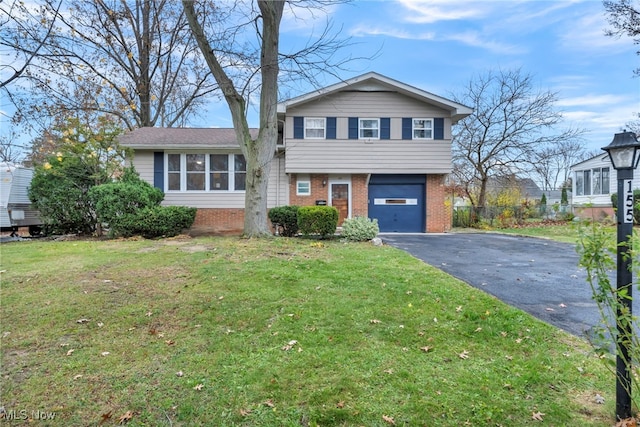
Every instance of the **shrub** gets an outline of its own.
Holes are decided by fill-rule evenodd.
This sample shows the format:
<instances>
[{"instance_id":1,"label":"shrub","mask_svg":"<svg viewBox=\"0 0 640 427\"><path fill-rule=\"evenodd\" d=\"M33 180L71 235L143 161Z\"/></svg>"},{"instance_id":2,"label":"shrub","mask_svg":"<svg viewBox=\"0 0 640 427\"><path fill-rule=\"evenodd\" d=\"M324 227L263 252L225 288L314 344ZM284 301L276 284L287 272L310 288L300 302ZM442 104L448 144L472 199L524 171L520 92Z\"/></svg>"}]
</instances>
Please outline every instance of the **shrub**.
<instances>
[{"instance_id":1,"label":"shrub","mask_svg":"<svg viewBox=\"0 0 640 427\"><path fill-rule=\"evenodd\" d=\"M634 203L634 207L633 211L634 221L635 224L640 224L640 189L634 189L633 191ZM617 214L618 193L612 193L611 196L612 206Z\"/></svg>"},{"instance_id":2,"label":"shrub","mask_svg":"<svg viewBox=\"0 0 640 427\"><path fill-rule=\"evenodd\" d=\"M159 206L164 197L163 192L140 179L135 171L131 168L126 170L121 180L117 182L108 183L93 187L89 191L89 196L95 207L97 216L99 221L108 224L110 236L115 236L122 235L125 230L121 230L120 220L127 214L135 214L141 209Z\"/></svg>"},{"instance_id":3,"label":"shrub","mask_svg":"<svg viewBox=\"0 0 640 427\"><path fill-rule=\"evenodd\" d=\"M342 235L346 239L354 241L367 241L376 237L379 232L379 228L377 219L372 220L366 217L355 217L353 218L345 219L343 224Z\"/></svg>"},{"instance_id":4,"label":"shrub","mask_svg":"<svg viewBox=\"0 0 640 427\"><path fill-rule=\"evenodd\" d=\"M338 212L336 208L331 206L305 206L298 209L298 226L301 232L305 235L314 234L318 234L323 238L334 234L337 228L338 216Z\"/></svg>"},{"instance_id":5,"label":"shrub","mask_svg":"<svg viewBox=\"0 0 640 427\"><path fill-rule=\"evenodd\" d=\"M274 207L269 211L268 216L273 226L276 230L277 234L287 237L295 236L298 232L298 206L293 205L291 206L284 206Z\"/></svg>"},{"instance_id":6,"label":"shrub","mask_svg":"<svg viewBox=\"0 0 640 427\"><path fill-rule=\"evenodd\" d=\"M141 209L134 213L128 213L121 216L118 220L118 235L125 237L140 235L146 238L171 237L180 234L182 230L191 227L195 219L197 209L195 208L180 206L155 206Z\"/></svg>"},{"instance_id":7,"label":"shrub","mask_svg":"<svg viewBox=\"0 0 640 427\"><path fill-rule=\"evenodd\" d=\"M28 193L35 209L39 211L44 224L45 234L58 234L73 233L90 234L95 231L97 222L94 213L93 205L89 199L88 192L95 183L93 172L78 156L52 156L45 165L37 167L30 185Z\"/></svg>"}]
</instances>

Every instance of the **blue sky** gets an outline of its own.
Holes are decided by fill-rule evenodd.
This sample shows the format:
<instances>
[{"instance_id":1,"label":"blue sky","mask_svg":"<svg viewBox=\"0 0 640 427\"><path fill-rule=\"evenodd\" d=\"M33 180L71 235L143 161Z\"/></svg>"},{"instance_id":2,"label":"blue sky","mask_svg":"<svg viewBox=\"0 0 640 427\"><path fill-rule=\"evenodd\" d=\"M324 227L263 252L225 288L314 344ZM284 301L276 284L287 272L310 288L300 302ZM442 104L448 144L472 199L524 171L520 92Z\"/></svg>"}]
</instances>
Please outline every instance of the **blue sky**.
<instances>
[{"instance_id":1,"label":"blue sky","mask_svg":"<svg viewBox=\"0 0 640 427\"><path fill-rule=\"evenodd\" d=\"M311 30L316 34L321 32L328 17L334 21L334 28L342 31L342 36L352 38L354 56L369 56L377 52L375 59L353 63L349 73L340 73L344 80L371 70L444 97L457 93L473 77L491 70L520 68L524 72L532 75L537 88L557 92L559 100L555 106L564 113L565 125L587 129L585 144L590 151L610 144L614 134L640 113L640 78L635 78L632 71L640 65L632 39L604 37L604 32L608 25L601 1L580 1L576 0L536 1L387 0L371 1L356 0L349 4L335 5L326 10L326 14L289 13L284 17L281 28L282 44L298 43L309 38ZM225 103L215 100L206 115L191 125L201 127L231 127L231 121ZM0 134L8 130L6 120L0 120ZM257 126L257 120L252 116L250 126ZM327 77L326 84L336 83L332 77Z\"/></svg>"},{"instance_id":2,"label":"blue sky","mask_svg":"<svg viewBox=\"0 0 640 427\"><path fill-rule=\"evenodd\" d=\"M411 0L357 1L333 7L328 13L338 28L356 44L354 48L366 55L381 50L373 61L354 64L354 72L340 77L347 78L369 71L375 71L395 79L445 97L458 92L470 79L489 70L518 68L532 76L539 89L558 92L557 108L563 112L566 125L588 129L584 142L589 149L598 149L610 143L614 134L640 113L640 78L634 77L633 70L640 66L637 48L630 38L605 37L604 32L608 25L601 1L507 1ZM283 40L292 37L307 37L312 24L318 32L324 24L324 18L296 20L286 16L281 27Z\"/></svg>"}]
</instances>

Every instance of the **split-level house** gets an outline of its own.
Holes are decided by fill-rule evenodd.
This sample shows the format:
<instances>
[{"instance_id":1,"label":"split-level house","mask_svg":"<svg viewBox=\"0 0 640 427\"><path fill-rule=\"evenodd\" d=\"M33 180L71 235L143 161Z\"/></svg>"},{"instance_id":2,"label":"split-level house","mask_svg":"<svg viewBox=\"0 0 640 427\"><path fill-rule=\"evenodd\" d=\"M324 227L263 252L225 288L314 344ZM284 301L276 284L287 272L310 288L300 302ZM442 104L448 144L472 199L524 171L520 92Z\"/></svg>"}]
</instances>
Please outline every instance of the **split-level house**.
<instances>
[{"instance_id":1,"label":"split-level house","mask_svg":"<svg viewBox=\"0 0 640 427\"><path fill-rule=\"evenodd\" d=\"M278 109L281 132L269 176L268 206L325 204L339 209L339 226L345 218L360 216L378 219L381 232L446 232L451 226L451 204L445 192L445 177L451 170L451 126L472 112L471 108L379 74L371 72L280 103ZM164 205L184 205L198 208L194 229L213 232L240 232L243 227L244 190L246 166L232 129L142 128L121 136L120 143L134 150L133 164L143 179L165 191Z\"/></svg>"}]
</instances>

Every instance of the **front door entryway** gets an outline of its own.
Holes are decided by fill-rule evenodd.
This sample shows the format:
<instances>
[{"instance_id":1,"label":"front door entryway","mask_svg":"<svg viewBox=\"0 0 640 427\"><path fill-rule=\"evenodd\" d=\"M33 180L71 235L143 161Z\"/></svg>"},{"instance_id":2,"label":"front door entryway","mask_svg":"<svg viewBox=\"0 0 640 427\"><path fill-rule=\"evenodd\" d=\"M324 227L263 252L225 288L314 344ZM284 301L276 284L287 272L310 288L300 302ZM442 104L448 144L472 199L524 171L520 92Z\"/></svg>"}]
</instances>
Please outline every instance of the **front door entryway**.
<instances>
[{"instance_id":1,"label":"front door entryway","mask_svg":"<svg viewBox=\"0 0 640 427\"><path fill-rule=\"evenodd\" d=\"M330 188L331 206L335 207L338 211L339 215L338 222L338 226L341 226L343 222L349 215L349 183L331 183Z\"/></svg>"}]
</instances>

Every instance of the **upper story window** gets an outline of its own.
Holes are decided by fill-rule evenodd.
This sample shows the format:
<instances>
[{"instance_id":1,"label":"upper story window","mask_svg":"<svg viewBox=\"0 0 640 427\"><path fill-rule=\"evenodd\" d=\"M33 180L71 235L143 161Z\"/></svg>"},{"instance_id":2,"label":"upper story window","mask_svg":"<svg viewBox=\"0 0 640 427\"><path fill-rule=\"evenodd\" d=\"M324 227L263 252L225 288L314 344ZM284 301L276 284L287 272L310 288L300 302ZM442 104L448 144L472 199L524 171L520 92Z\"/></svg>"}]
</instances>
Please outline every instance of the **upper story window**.
<instances>
[{"instance_id":1,"label":"upper story window","mask_svg":"<svg viewBox=\"0 0 640 427\"><path fill-rule=\"evenodd\" d=\"M433 119L414 118L412 122L412 131L413 139L433 139Z\"/></svg>"},{"instance_id":2,"label":"upper story window","mask_svg":"<svg viewBox=\"0 0 640 427\"><path fill-rule=\"evenodd\" d=\"M587 170L575 171L575 191L577 196L600 195L605 195L610 193L610 167L603 167L601 168L595 168Z\"/></svg>"},{"instance_id":3,"label":"upper story window","mask_svg":"<svg viewBox=\"0 0 640 427\"><path fill-rule=\"evenodd\" d=\"M380 123L379 119L375 119L361 118L359 121L359 139L379 139L379 135Z\"/></svg>"},{"instance_id":4,"label":"upper story window","mask_svg":"<svg viewBox=\"0 0 640 427\"><path fill-rule=\"evenodd\" d=\"M175 154L167 154L167 191L244 191L246 187L246 164L243 154L197 154L185 153Z\"/></svg>"},{"instance_id":5,"label":"upper story window","mask_svg":"<svg viewBox=\"0 0 640 427\"><path fill-rule=\"evenodd\" d=\"M325 118L305 118L304 139L325 139Z\"/></svg>"}]
</instances>

